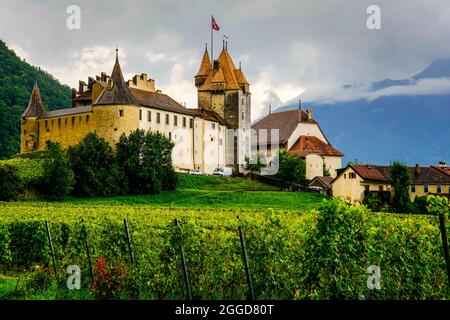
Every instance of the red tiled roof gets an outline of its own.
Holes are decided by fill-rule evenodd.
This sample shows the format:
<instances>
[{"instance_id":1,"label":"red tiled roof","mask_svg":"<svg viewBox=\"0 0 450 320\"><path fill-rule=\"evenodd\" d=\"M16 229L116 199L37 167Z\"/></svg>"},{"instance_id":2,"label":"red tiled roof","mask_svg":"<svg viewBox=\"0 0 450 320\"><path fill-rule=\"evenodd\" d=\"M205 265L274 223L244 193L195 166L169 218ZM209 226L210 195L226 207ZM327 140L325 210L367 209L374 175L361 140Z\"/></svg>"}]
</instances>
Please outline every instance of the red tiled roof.
<instances>
[{"instance_id":1,"label":"red tiled roof","mask_svg":"<svg viewBox=\"0 0 450 320\"><path fill-rule=\"evenodd\" d=\"M408 167L411 180L411 184L450 184L450 176L443 172L441 172L433 167ZM365 180L371 180L383 182L388 182L389 174L389 166L367 165L351 165L354 171Z\"/></svg>"},{"instance_id":2,"label":"red tiled roof","mask_svg":"<svg viewBox=\"0 0 450 320\"><path fill-rule=\"evenodd\" d=\"M294 144L289 151L289 153L295 154L301 157L303 157L311 153L319 154L325 156L343 156L343 154L332 146L332 145L325 142L314 136L300 136L298 140Z\"/></svg>"},{"instance_id":3,"label":"red tiled roof","mask_svg":"<svg viewBox=\"0 0 450 320\"><path fill-rule=\"evenodd\" d=\"M450 166L433 166L431 167L438 171L448 175L450 175Z\"/></svg>"}]
</instances>

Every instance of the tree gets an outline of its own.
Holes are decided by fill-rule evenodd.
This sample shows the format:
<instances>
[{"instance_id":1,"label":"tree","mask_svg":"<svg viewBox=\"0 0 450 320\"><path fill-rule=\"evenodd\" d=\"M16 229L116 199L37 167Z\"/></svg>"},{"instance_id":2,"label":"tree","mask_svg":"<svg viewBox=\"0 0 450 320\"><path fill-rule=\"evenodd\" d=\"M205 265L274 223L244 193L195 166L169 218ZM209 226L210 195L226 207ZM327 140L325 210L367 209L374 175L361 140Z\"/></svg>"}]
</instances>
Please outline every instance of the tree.
<instances>
[{"instance_id":1,"label":"tree","mask_svg":"<svg viewBox=\"0 0 450 320\"><path fill-rule=\"evenodd\" d=\"M285 151L281 151L278 156L279 158L279 167L278 172L275 177L284 181L296 183L301 182L306 179L306 165L305 160L295 155L289 153Z\"/></svg>"},{"instance_id":2,"label":"tree","mask_svg":"<svg viewBox=\"0 0 450 320\"><path fill-rule=\"evenodd\" d=\"M399 162L393 162L390 166L389 171L389 175L388 182L392 187L394 191L394 195L393 204L395 208L399 211L406 212L410 212L411 203L409 195L409 191L410 179L408 167L404 164Z\"/></svg>"},{"instance_id":3,"label":"tree","mask_svg":"<svg viewBox=\"0 0 450 320\"><path fill-rule=\"evenodd\" d=\"M176 189L177 177L172 165L172 151L174 144L163 135L159 133L147 132L137 129L127 136L123 133L116 146L117 158L120 167L127 179L129 192L133 194L159 193L163 190L171 190Z\"/></svg>"},{"instance_id":4,"label":"tree","mask_svg":"<svg viewBox=\"0 0 450 320\"><path fill-rule=\"evenodd\" d=\"M8 165L0 165L0 201L9 201L18 199L23 189L23 184L22 180L19 176L16 168L12 166Z\"/></svg>"},{"instance_id":5,"label":"tree","mask_svg":"<svg viewBox=\"0 0 450 320\"><path fill-rule=\"evenodd\" d=\"M113 150L109 144L105 139L101 138L95 133L89 133L85 138L76 145L69 147L68 152L70 165L75 175L75 182L73 194L80 197L110 196L122 193L125 187L124 177L119 167Z\"/></svg>"},{"instance_id":6,"label":"tree","mask_svg":"<svg viewBox=\"0 0 450 320\"><path fill-rule=\"evenodd\" d=\"M265 167L264 166L261 161L260 158L259 154L257 155L256 156L256 163L253 158L251 162L249 157L245 157L245 170L251 171L250 172L250 176L253 177L253 175L260 173L261 168Z\"/></svg>"},{"instance_id":7,"label":"tree","mask_svg":"<svg viewBox=\"0 0 450 320\"><path fill-rule=\"evenodd\" d=\"M323 175L325 176L329 176L331 175L328 168L326 167L325 160L323 163Z\"/></svg>"},{"instance_id":8,"label":"tree","mask_svg":"<svg viewBox=\"0 0 450 320\"><path fill-rule=\"evenodd\" d=\"M42 190L47 199L55 201L64 199L69 194L72 189L74 174L70 168L68 159L65 152L61 147L59 143L55 143L48 140L46 142L46 146L43 167L43 175L41 185Z\"/></svg>"}]
</instances>

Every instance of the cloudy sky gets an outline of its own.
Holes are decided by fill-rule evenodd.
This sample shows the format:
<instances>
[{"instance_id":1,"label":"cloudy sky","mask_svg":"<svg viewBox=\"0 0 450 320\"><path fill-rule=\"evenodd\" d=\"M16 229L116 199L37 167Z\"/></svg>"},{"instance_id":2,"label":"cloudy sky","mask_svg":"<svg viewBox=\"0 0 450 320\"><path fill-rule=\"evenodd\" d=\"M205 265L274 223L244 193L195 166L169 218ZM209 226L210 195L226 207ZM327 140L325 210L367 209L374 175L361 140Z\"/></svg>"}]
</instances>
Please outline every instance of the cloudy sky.
<instances>
[{"instance_id":1,"label":"cloudy sky","mask_svg":"<svg viewBox=\"0 0 450 320\"><path fill-rule=\"evenodd\" d=\"M243 69L251 85L253 120L265 112L269 103L276 107L300 98L305 101L322 100L350 100L365 96L365 84L387 78L398 79L407 78L421 71L437 58L450 57L450 0L440 0L255 0L200 1L192 0L134 1L18 0L0 0L0 38L22 58L49 71L62 82L76 88L78 81L104 71L110 73L113 65L115 45L119 46L122 66L126 79L137 73L146 73L155 80L157 88L190 107L196 107L196 92L193 82L206 42L210 43L210 15L213 14L221 30L215 33L215 57L222 49L222 37L225 33L229 38L228 48L237 66L241 60ZM430 80L411 87L401 88L403 94L449 92L450 86L448 80ZM369 5L377 4L381 10L381 30L368 30L366 22L369 16L366 11ZM81 10L81 30L70 30L65 26L69 15L66 11L70 5L77 5ZM354 84L359 89L342 91L342 84ZM382 93L395 95L395 88Z\"/></svg>"}]
</instances>

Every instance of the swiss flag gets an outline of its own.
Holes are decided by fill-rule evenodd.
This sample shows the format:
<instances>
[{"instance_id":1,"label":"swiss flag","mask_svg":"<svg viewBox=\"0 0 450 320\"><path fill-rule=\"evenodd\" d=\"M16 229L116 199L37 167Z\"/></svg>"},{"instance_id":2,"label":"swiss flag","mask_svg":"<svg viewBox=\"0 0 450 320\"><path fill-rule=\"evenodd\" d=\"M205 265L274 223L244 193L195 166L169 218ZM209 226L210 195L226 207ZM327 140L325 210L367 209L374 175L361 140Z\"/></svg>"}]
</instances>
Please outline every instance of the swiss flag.
<instances>
[{"instance_id":1,"label":"swiss flag","mask_svg":"<svg viewBox=\"0 0 450 320\"><path fill-rule=\"evenodd\" d=\"M217 31L221 30L220 29L219 25L217 24L213 16L211 16L212 20L212 29L213 29Z\"/></svg>"}]
</instances>

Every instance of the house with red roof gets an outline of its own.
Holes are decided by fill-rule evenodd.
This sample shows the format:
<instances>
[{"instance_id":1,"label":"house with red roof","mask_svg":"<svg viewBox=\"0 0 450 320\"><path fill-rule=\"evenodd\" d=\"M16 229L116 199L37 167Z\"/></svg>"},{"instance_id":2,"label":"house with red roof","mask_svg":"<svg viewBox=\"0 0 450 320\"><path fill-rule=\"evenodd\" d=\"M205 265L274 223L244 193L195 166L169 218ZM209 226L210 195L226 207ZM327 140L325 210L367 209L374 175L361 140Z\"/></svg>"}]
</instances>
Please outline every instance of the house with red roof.
<instances>
[{"instance_id":1,"label":"house with red roof","mask_svg":"<svg viewBox=\"0 0 450 320\"><path fill-rule=\"evenodd\" d=\"M385 166L365 164L350 164L344 169L340 170L337 176L331 183L332 191L332 195L351 202L363 202L364 198L368 196L377 197L386 202L393 198L393 190L389 183L389 166ZM450 196L450 175L448 172L448 166L438 166L422 167L417 165L408 168L410 177L410 188L409 192L411 200L419 196L433 195Z\"/></svg>"},{"instance_id":2,"label":"house with red roof","mask_svg":"<svg viewBox=\"0 0 450 320\"><path fill-rule=\"evenodd\" d=\"M337 174L337 170L342 167L342 158L344 154L333 146L327 138L319 124L312 116L312 109L307 109L306 112L299 107L298 109L279 112L271 112L267 115L252 125L252 129L256 135L256 141L252 141L252 148L259 150L265 142L268 150L273 143L272 138L272 130L278 130L278 138L279 150L284 150L305 159L306 163L306 179L312 180L316 177L330 176L334 178ZM267 132L262 136L267 136L266 141L259 140L261 132Z\"/></svg>"}]
</instances>

